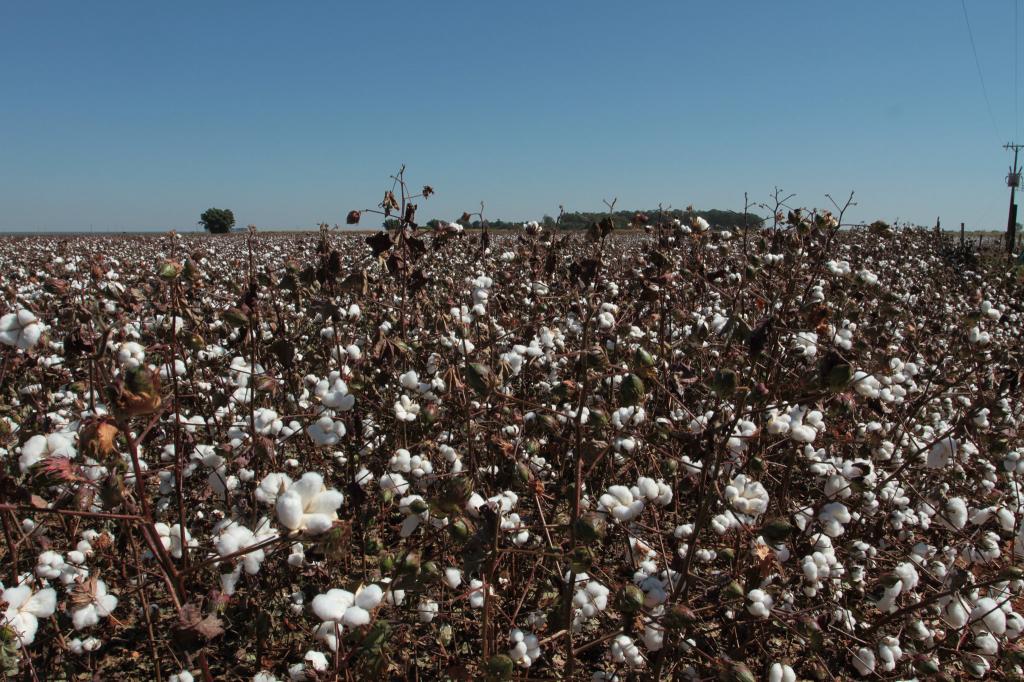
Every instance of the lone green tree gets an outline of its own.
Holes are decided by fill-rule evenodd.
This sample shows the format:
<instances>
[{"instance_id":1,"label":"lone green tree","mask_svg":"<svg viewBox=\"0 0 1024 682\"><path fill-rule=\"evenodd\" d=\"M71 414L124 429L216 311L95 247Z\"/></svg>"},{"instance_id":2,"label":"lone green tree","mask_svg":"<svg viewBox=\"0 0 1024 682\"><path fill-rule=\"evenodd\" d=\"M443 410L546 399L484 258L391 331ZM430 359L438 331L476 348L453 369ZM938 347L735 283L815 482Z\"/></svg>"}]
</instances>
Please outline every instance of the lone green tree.
<instances>
[{"instance_id":1,"label":"lone green tree","mask_svg":"<svg viewBox=\"0 0 1024 682\"><path fill-rule=\"evenodd\" d=\"M199 222L204 228L208 232L216 234L229 232L236 222L233 213L230 209L208 208L201 216Z\"/></svg>"}]
</instances>

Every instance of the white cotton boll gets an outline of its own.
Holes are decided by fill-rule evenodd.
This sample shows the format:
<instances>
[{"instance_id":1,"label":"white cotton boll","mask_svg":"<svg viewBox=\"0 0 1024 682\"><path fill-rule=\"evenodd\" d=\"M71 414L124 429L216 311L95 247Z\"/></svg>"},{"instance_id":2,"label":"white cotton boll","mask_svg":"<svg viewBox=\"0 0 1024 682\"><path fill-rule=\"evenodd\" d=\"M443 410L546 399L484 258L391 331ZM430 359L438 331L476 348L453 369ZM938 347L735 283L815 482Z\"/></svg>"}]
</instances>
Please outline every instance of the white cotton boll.
<instances>
[{"instance_id":1,"label":"white cotton boll","mask_svg":"<svg viewBox=\"0 0 1024 682\"><path fill-rule=\"evenodd\" d=\"M51 550L45 550L38 556L35 571L36 575L47 580L53 580L59 578L64 570L65 564L64 558L56 552Z\"/></svg>"},{"instance_id":2,"label":"white cotton boll","mask_svg":"<svg viewBox=\"0 0 1024 682\"><path fill-rule=\"evenodd\" d=\"M293 481L287 474L281 473L271 473L262 479L254 494L257 500L262 503L267 505L271 505L275 504L277 497L291 486Z\"/></svg>"},{"instance_id":3,"label":"white cotton boll","mask_svg":"<svg viewBox=\"0 0 1024 682\"><path fill-rule=\"evenodd\" d=\"M356 605L369 611L378 607L383 598L383 591L381 587L375 584L371 584L364 587L356 593L355 600Z\"/></svg>"},{"instance_id":4,"label":"white cotton boll","mask_svg":"<svg viewBox=\"0 0 1024 682\"><path fill-rule=\"evenodd\" d=\"M607 492L599 498L598 510L609 514L616 520L622 522L630 521L636 518L643 512L645 504L643 499L635 499L631 489L621 485L614 485L609 487Z\"/></svg>"},{"instance_id":5,"label":"white cotton boll","mask_svg":"<svg viewBox=\"0 0 1024 682\"><path fill-rule=\"evenodd\" d=\"M790 435L791 439L799 443L812 443L817 435L817 430L810 426L804 424L800 424L791 428Z\"/></svg>"},{"instance_id":6,"label":"white cotton boll","mask_svg":"<svg viewBox=\"0 0 1024 682\"><path fill-rule=\"evenodd\" d=\"M307 434L312 441L318 446L326 447L338 444L346 434L347 430L343 421L338 420L336 421L329 416L323 415L306 429Z\"/></svg>"},{"instance_id":7,"label":"white cotton boll","mask_svg":"<svg viewBox=\"0 0 1024 682\"><path fill-rule=\"evenodd\" d=\"M398 401L394 403L394 413L397 420L404 422L410 422L415 421L420 411L420 405L411 400L407 395L403 394Z\"/></svg>"},{"instance_id":8,"label":"white cotton boll","mask_svg":"<svg viewBox=\"0 0 1024 682\"><path fill-rule=\"evenodd\" d=\"M747 598L750 602L746 607L748 612L756 618L769 618L771 610L775 600L767 593L759 589L754 589L747 593Z\"/></svg>"},{"instance_id":9,"label":"white cotton boll","mask_svg":"<svg viewBox=\"0 0 1024 682\"><path fill-rule=\"evenodd\" d=\"M524 668L529 668L539 657L541 652L538 638L532 633L523 631L517 628L510 631L510 639L513 646L509 651L509 656L514 663Z\"/></svg>"},{"instance_id":10,"label":"white cotton boll","mask_svg":"<svg viewBox=\"0 0 1024 682\"><path fill-rule=\"evenodd\" d=\"M354 604L354 595L346 590L332 589L327 592L314 597L311 607L316 616L323 621L341 621L347 609Z\"/></svg>"},{"instance_id":11,"label":"white cotton boll","mask_svg":"<svg viewBox=\"0 0 1024 682\"><path fill-rule=\"evenodd\" d=\"M968 519L968 513L966 503L962 498L956 497L948 499L943 508L943 520L956 529L960 530L964 528Z\"/></svg>"},{"instance_id":12,"label":"white cotton boll","mask_svg":"<svg viewBox=\"0 0 1024 682\"><path fill-rule=\"evenodd\" d=\"M11 346L23 351L27 351L37 344L41 335L42 331L39 321L33 313L26 309L20 309L16 312L7 314L0 318L0 344Z\"/></svg>"},{"instance_id":13,"label":"white cotton boll","mask_svg":"<svg viewBox=\"0 0 1024 682\"><path fill-rule=\"evenodd\" d=\"M144 362L146 354L143 346L136 342L128 341L120 344L117 351L117 360L122 367L129 370L138 368Z\"/></svg>"},{"instance_id":14,"label":"white cotton boll","mask_svg":"<svg viewBox=\"0 0 1024 682\"><path fill-rule=\"evenodd\" d=\"M975 635L974 643L977 649L983 654L993 656L998 652L999 645L997 639L987 632L981 632Z\"/></svg>"},{"instance_id":15,"label":"white cotton boll","mask_svg":"<svg viewBox=\"0 0 1024 682\"><path fill-rule=\"evenodd\" d=\"M288 667L288 677L295 682L301 682L305 680L317 680L322 678L317 674L326 672L330 666L326 655L318 651L306 651L306 655L303 658L302 662ZM306 670L311 670L313 674L312 678L306 674Z\"/></svg>"},{"instance_id":16,"label":"white cotton boll","mask_svg":"<svg viewBox=\"0 0 1024 682\"><path fill-rule=\"evenodd\" d=\"M819 512L818 519L822 526L822 531L829 537L838 537L844 533L844 525L848 523L852 520L852 516L845 504L837 502L832 502L823 506Z\"/></svg>"},{"instance_id":17,"label":"white cotton boll","mask_svg":"<svg viewBox=\"0 0 1024 682\"><path fill-rule=\"evenodd\" d=\"M422 600L417 606L417 611L420 622L425 623L431 623L437 614L439 609L439 605L436 601L428 600Z\"/></svg>"},{"instance_id":18,"label":"white cotton boll","mask_svg":"<svg viewBox=\"0 0 1024 682\"><path fill-rule=\"evenodd\" d=\"M957 451L957 441L951 437L947 437L940 440L934 444L928 454L926 464L928 468L936 469L945 468L952 462L956 455Z\"/></svg>"},{"instance_id":19,"label":"white cotton boll","mask_svg":"<svg viewBox=\"0 0 1024 682\"><path fill-rule=\"evenodd\" d=\"M361 467L355 475L354 480L357 485L361 488L364 488L374 481L374 474L365 467Z\"/></svg>"},{"instance_id":20,"label":"white cotton boll","mask_svg":"<svg viewBox=\"0 0 1024 682\"><path fill-rule=\"evenodd\" d=\"M776 662L770 666L768 677L768 682L796 682L796 675L794 669L787 664Z\"/></svg>"},{"instance_id":21,"label":"white cotton boll","mask_svg":"<svg viewBox=\"0 0 1024 682\"><path fill-rule=\"evenodd\" d=\"M83 655L97 650L102 646L102 642L98 639L94 637L88 637L84 640L77 637L68 642L68 646L71 651L77 655Z\"/></svg>"},{"instance_id":22,"label":"white cotton boll","mask_svg":"<svg viewBox=\"0 0 1024 682\"><path fill-rule=\"evenodd\" d=\"M173 674L168 677L168 682L194 682L194 677L189 671L183 670L180 673Z\"/></svg>"},{"instance_id":23,"label":"white cotton boll","mask_svg":"<svg viewBox=\"0 0 1024 682\"><path fill-rule=\"evenodd\" d=\"M460 569L452 567L444 568L443 575L443 580L448 587L452 589L458 588L462 581L462 573Z\"/></svg>"},{"instance_id":24,"label":"white cotton boll","mask_svg":"<svg viewBox=\"0 0 1024 682\"><path fill-rule=\"evenodd\" d=\"M893 572L900 580L902 584L902 592L908 592L913 591L919 583L919 575L913 564L909 562L897 564Z\"/></svg>"},{"instance_id":25,"label":"white cotton boll","mask_svg":"<svg viewBox=\"0 0 1024 682\"><path fill-rule=\"evenodd\" d=\"M954 598L943 607L942 618L951 628L959 629L965 626L969 619L969 612L965 606L959 598Z\"/></svg>"},{"instance_id":26,"label":"white cotton boll","mask_svg":"<svg viewBox=\"0 0 1024 682\"><path fill-rule=\"evenodd\" d=\"M379 485L382 491L392 491L397 494L402 495L406 494L410 488L410 484L398 473L388 473L380 477Z\"/></svg>"},{"instance_id":27,"label":"white cotton boll","mask_svg":"<svg viewBox=\"0 0 1024 682\"><path fill-rule=\"evenodd\" d=\"M762 483L749 479L745 474L738 474L724 490L724 497L737 512L752 516L759 516L768 510L769 496Z\"/></svg>"},{"instance_id":28,"label":"white cotton boll","mask_svg":"<svg viewBox=\"0 0 1024 682\"><path fill-rule=\"evenodd\" d=\"M623 663L632 668L638 668L643 667L645 662L641 653L638 648L630 637L624 634L620 634L614 638L611 644L609 652L612 660L617 663Z\"/></svg>"},{"instance_id":29,"label":"white cotton boll","mask_svg":"<svg viewBox=\"0 0 1024 682\"><path fill-rule=\"evenodd\" d=\"M989 632L994 635L1003 635L1006 630L1006 615L995 600L989 597L985 597L978 600L970 614L973 632Z\"/></svg>"},{"instance_id":30,"label":"white cotton boll","mask_svg":"<svg viewBox=\"0 0 1024 682\"><path fill-rule=\"evenodd\" d=\"M276 509L278 521L286 528L290 530L298 530L301 526L304 514L304 505L301 495L296 491L289 490L277 498L276 503Z\"/></svg>"},{"instance_id":31,"label":"white cotton boll","mask_svg":"<svg viewBox=\"0 0 1024 682\"><path fill-rule=\"evenodd\" d=\"M342 618L342 623L347 626L352 627L357 627L368 624L371 618L368 611L358 606L354 606L347 608Z\"/></svg>"},{"instance_id":32,"label":"white cotton boll","mask_svg":"<svg viewBox=\"0 0 1024 682\"><path fill-rule=\"evenodd\" d=\"M861 647L853 653L852 663L859 674L866 677L874 673L876 666L876 657L873 651L866 647Z\"/></svg>"},{"instance_id":33,"label":"white cotton boll","mask_svg":"<svg viewBox=\"0 0 1024 682\"><path fill-rule=\"evenodd\" d=\"M899 644L899 640L893 637L884 637L878 646L878 650L879 654L878 658L882 671L887 672L891 672L895 670L897 663L903 655L902 651Z\"/></svg>"},{"instance_id":34,"label":"white cotton boll","mask_svg":"<svg viewBox=\"0 0 1024 682\"><path fill-rule=\"evenodd\" d=\"M13 643L15 649L33 644L38 628L38 620L51 617L56 609L56 592L51 588L44 588L34 593L28 584L23 583L17 586L4 589L0 596L0 601L6 605L0 621L13 631L16 637Z\"/></svg>"},{"instance_id":35,"label":"white cotton boll","mask_svg":"<svg viewBox=\"0 0 1024 682\"><path fill-rule=\"evenodd\" d=\"M325 407L342 412L350 410L354 407L355 397L349 393L348 388L339 371L332 371L326 379L318 380L313 389L313 393Z\"/></svg>"},{"instance_id":36,"label":"white cotton boll","mask_svg":"<svg viewBox=\"0 0 1024 682\"><path fill-rule=\"evenodd\" d=\"M470 588L469 598L470 606L475 609L483 608L485 601L485 594L482 581L478 579L472 579L469 586Z\"/></svg>"},{"instance_id":37,"label":"white cotton boll","mask_svg":"<svg viewBox=\"0 0 1024 682\"><path fill-rule=\"evenodd\" d=\"M117 606L118 600L116 596L108 594L106 584L101 580L97 580L88 587L89 592L83 592L82 596L90 600L72 611L73 626L78 630L98 624L100 619L109 616ZM83 586L90 585L83 582Z\"/></svg>"}]
</instances>

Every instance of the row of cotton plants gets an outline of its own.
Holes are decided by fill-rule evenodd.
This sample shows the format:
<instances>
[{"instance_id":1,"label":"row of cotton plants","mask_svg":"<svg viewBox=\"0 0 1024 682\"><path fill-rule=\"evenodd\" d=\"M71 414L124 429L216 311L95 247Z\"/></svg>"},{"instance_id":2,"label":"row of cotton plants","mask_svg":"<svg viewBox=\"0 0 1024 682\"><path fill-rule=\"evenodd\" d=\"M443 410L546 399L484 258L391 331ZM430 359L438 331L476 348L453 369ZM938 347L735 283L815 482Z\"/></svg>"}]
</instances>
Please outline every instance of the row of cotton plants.
<instances>
[{"instance_id":1,"label":"row of cotton plants","mask_svg":"<svg viewBox=\"0 0 1024 682\"><path fill-rule=\"evenodd\" d=\"M702 218L640 221L629 231L552 234L531 222L515 234L471 233L457 222L418 227L413 203L392 196L381 208L401 218L386 232L124 238L18 238L0 243L5 305L0 312L0 514L3 520L1 629L3 670L37 679L84 675L160 679L312 680L341 678L640 679L828 680L847 675L886 679L1020 676L1024 548L1022 280L1004 261L981 254L965 265L940 235L885 226L842 231L832 214L794 211L775 224L743 233L712 229Z\"/></svg>"}]
</instances>

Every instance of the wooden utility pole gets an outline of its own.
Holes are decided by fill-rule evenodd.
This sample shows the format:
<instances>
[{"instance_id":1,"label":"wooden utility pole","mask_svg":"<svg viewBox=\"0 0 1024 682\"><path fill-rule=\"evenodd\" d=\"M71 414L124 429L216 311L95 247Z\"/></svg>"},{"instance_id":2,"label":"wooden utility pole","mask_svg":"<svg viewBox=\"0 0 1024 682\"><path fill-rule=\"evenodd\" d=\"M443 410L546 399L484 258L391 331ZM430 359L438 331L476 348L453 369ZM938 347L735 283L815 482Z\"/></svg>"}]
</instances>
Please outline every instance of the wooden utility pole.
<instances>
[{"instance_id":1,"label":"wooden utility pole","mask_svg":"<svg viewBox=\"0 0 1024 682\"><path fill-rule=\"evenodd\" d=\"M1021 175L1020 169L1018 165L1018 153L1021 148L1024 148L1024 144L1008 143L1003 146L1004 149L1012 149L1014 153L1014 158L1013 165L1006 179L1007 183L1011 190L1006 239L1006 250L1008 254L1012 254L1016 240L1017 207L1015 201L1015 190L1020 185Z\"/></svg>"},{"instance_id":2,"label":"wooden utility pole","mask_svg":"<svg viewBox=\"0 0 1024 682\"><path fill-rule=\"evenodd\" d=\"M964 222L961 222L960 229L960 246L962 247L964 246L965 238L965 226Z\"/></svg>"}]
</instances>

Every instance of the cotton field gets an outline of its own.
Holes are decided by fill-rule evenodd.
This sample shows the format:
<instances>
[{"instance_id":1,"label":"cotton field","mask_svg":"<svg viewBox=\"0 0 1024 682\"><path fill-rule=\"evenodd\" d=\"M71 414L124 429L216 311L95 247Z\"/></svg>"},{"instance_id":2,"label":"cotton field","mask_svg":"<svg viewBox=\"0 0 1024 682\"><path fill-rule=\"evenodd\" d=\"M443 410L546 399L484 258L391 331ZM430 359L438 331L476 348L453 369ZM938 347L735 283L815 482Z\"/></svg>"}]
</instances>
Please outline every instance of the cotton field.
<instances>
[{"instance_id":1,"label":"cotton field","mask_svg":"<svg viewBox=\"0 0 1024 682\"><path fill-rule=\"evenodd\" d=\"M552 232L530 222L514 233L470 233L459 222L417 229L413 214L395 204L398 220L386 231L101 237L25 237L0 240L0 513L1 527L0 663L12 679L294 680L375 679L771 680L1011 678L1024 674L1024 570L1022 402L1024 279L1000 256L963 249L937 232L887 227L842 229L828 212L793 212L776 226L729 233L696 217L622 229L604 222L587 233Z\"/></svg>"}]
</instances>

